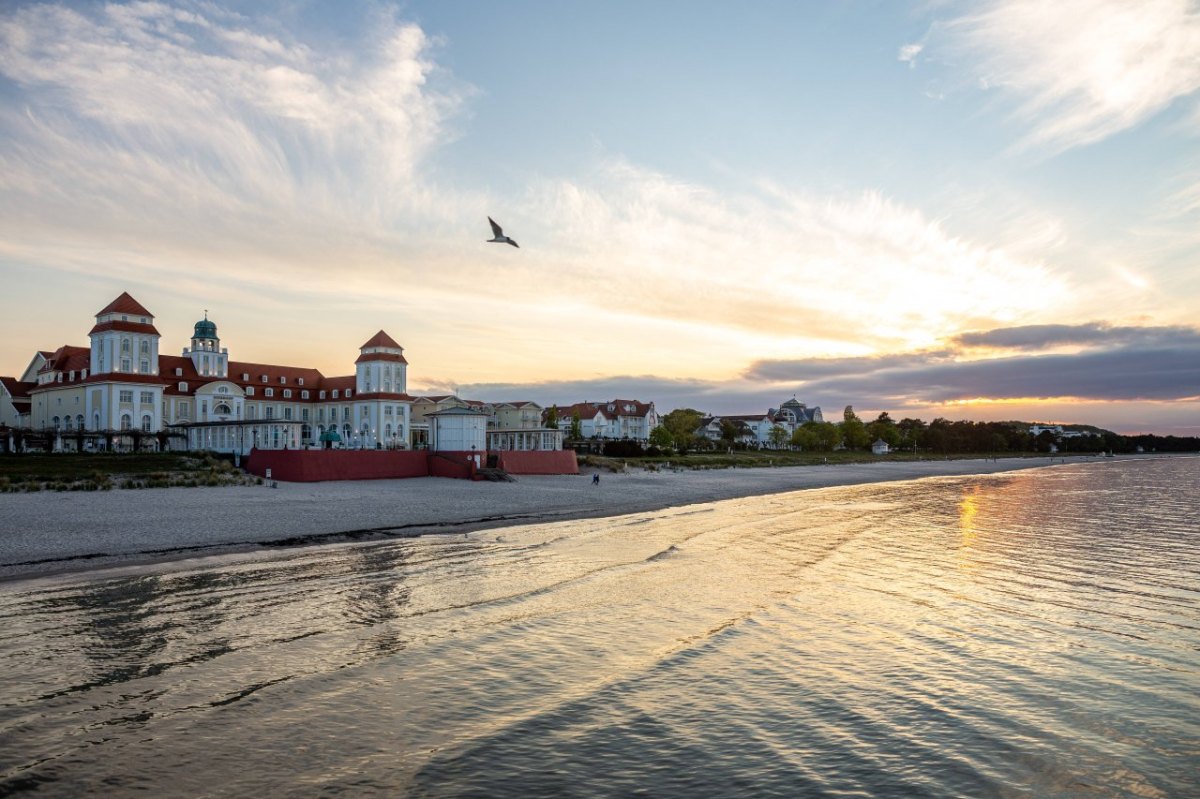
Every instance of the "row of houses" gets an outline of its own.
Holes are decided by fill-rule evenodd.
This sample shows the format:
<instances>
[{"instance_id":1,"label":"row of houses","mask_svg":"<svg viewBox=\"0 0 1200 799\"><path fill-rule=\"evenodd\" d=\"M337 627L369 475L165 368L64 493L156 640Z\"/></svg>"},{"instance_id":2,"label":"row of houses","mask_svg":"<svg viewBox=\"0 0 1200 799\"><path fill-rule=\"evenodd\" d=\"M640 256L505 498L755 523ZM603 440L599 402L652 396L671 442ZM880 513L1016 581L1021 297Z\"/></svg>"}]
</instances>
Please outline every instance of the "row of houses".
<instances>
[{"instance_id":1,"label":"row of houses","mask_svg":"<svg viewBox=\"0 0 1200 799\"><path fill-rule=\"evenodd\" d=\"M0 377L0 426L7 430L0 447L11 449L14 431L37 432L42 446L52 449L162 447L246 453L253 449L352 448L372 449L559 450L577 412L586 438L646 440L659 420L653 404L629 400L578 403L561 408L556 425L546 425L546 408L532 401L489 402L448 395L408 394L407 363L403 347L382 329L359 347L353 374L329 377L314 368L236 361L222 344L216 324L206 317L195 324L192 339L179 356L162 353L154 315L126 292L96 313L87 346L66 345L36 352L19 377Z\"/></svg>"}]
</instances>

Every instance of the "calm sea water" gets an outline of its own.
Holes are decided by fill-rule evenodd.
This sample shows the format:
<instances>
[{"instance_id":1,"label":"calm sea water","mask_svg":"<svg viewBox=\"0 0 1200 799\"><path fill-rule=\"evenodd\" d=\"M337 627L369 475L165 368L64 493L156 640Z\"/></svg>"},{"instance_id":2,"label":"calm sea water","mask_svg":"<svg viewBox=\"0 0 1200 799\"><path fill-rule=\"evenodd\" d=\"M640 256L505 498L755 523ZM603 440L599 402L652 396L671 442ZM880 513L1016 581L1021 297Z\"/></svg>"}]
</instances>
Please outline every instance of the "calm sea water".
<instances>
[{"instance_id":1,"label":"calm sea water","mask_svg":"<svg viewBox=\"0 0 1200 799\"><path fill-rule=\"evenodd\" d=\"M952 478L802 492L637 515L368 545L314 548L48 581L0 584L0 795L101 796L607 796L1200 797L1200 458L1089 463L976 478Z\"/></svg>"}]
</instances>

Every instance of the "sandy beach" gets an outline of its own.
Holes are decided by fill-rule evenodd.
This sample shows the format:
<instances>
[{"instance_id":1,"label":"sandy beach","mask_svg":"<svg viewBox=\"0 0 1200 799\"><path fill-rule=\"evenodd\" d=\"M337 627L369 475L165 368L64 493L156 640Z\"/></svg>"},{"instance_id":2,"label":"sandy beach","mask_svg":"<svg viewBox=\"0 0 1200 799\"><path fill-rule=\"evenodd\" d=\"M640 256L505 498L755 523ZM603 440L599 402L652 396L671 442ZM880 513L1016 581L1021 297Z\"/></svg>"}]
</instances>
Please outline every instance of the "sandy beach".
<instances>
[{"instance_id":1,"label":"sandy beach","mask_svg":"<svg viewBox=\"0 0 1200 799\"><path fill-rule=\"evenodd\" d=\"M320 483L278 483L278 487L188 488L0 495L0 579L19 579L147 561L173 560L242 550L441 533L459 534L515 524L618 515L734 498L806 489L943 476L977 475L1051 466L1063 462L1057 458L1024 458L905 462L704 471L603 473L599 485L593 484L590 473L577 476L526 476L513 483L471 482L440 478ZM1101 466L1113 459L1075 459L1065 463Z\"/></svg>"}]
</instances>

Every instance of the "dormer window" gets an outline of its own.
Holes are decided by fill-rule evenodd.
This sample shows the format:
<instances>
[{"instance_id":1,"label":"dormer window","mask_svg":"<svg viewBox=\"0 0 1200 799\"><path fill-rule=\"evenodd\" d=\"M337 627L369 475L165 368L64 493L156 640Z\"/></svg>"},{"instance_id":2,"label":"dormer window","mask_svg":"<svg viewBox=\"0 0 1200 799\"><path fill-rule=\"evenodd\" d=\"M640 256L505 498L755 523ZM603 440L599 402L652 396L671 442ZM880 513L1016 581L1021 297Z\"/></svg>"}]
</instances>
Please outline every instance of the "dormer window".
<instances>
[{"instance_id":1,"label":"dormer window","mask_svg":"<svg viewBox=\"0 0 1200 799\"><path fill-rule=\"evenodd\" d=\"M142 317L141 319L141 323L146 324L148 324L149 323L147 318L146 317Z\"/></svg>"},{"instance_id":2,"label":"dormer window","mask_svg":"<svg viewBox=\"0 0 1200 799\"><path fill-rule=\"evenodd\" d=\"M246 396L254 396L255 390L253 386L250 386L245 389Z\"/></svg>"},{"instance_id":3,"label":"dormer window","mask_svg":"<svg viewBox=\"0 0 1200 799\"><path fill-rule=\"evenodd\" d=\"M297 383L300 387L304 385L304 380L301 376L301 378L297 378Z\"/></svg>"},{"instance_id":4,"label":"dormer window","mask_svg":"<svg viewBox=\"0 0 1200 799\"><path fill-rule=\"evenodd\" d=\"M326 397L326 392L322 389L319 393L319 399L323 401Z\"/></svg>"},{"instance_id":5,"label":"dormer window","mask_svg":"<svg viewBox=\"0 0 1200 799\"><path fill-rule=\"evenodd\" d=\"M274 390L271 388L267 388L264 393L266 397L273 397L274 395Z\"/></svg>"},{"instance_id":6,"label":"dormer window","mask_svg":"<svg viewBox=\"0 0 1200 799\"><path fill-rule=\"evenodd\" d=\"M247 381L250 379L248 373L243 373L241 377L242 381Z\"/></svg>"},{"instance_id":7,"label":"dormer window","mask_svg":"<svg viewBox=\"0 0 1200 799\"><path fill-rule=\"evenodd\" d=\"M291 389L284 389L283 392L283 397L285 398L289 398L289 400L292 396L292 392Z\"/></svg>"},{"instance_id":8,"label":"dormer window","mask_svg":"<svg viewBox=\"0 0 1200 799\"><path fill-rule=\"evenodd\" d=\"M336 399L339 398L339 390L333 390L332 393L332 398Z\"/></svg>"},{"instance_id":9,"label":"dormer window","mask_svg":"<svg viewBox=\"0 0 1200 799\"><path fill-rule=\"evenodd\" d=\"M287 380L286 376L280 376L279 379L279 383L282 384L286 384Z\"/></svg>"},{"instance_id":10,"label":"dormer window","mask_svg":"<svg viewBox=\"0 0 1200 799\"><path fill-rule=\"evenodd\" d=\"M183 372L182 368L180 367L176 367L175 370L175 375L178 376L182 376Z\"/></svg>"},{"instance_id":11,"label":"dormer window","mask_svg":"<svg viewBox=\"0 0 1200 799\"><path fill-rule=\"evenodd\" d=\"M268 382L268 376L264 374L265 375L261 375L261 382L264 383Z\"/></svg>"},{"instance_id":12,"label":"dormer window","mask_svg":"<svg viewBox=\"0 0 1200 799\"><path fill-rule=\"evenodd\" d=\"M304 389L301 393L301 398L306 400L309 399L309 391Z\"/></svg>"},{"instance_id":13,"label":"dormer window","mask_svg":"<svg viewBox=\"0 0 1200 799\"><path fill-rule=\"evenodd\" d=\"M178 391L186 393L188 390L188 382L180 382L178 385Z\"/></svg>"},{"instance_id":14,"label":"dormer window","mask_svg":"<svg viewBox=\"0 0 1200 799\"><path fill-rule=\"evenodd\" d=\"M345 395L347 398L351 397L353 393L351 389L347 389L345 393Z\"/></svg>"}]
</instances>

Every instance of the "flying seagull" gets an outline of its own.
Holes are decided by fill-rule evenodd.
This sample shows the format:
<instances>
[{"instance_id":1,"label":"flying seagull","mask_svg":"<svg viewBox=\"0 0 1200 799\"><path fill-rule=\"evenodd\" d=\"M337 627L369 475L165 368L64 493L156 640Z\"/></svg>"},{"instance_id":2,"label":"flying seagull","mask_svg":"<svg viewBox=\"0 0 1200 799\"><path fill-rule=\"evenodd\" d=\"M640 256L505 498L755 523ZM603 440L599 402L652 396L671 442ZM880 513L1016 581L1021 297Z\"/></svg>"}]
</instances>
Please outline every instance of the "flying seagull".
<instances>
[{"instance_id":1,"label":"flying seagull","mask_svg":"<svg viewBox=\"0 0 1200 799\"><path fill-rule=\"evenodd\" d=\"M520 247L514 240L504 235L501 227L489 216L488 219L495 237L487 241L491 243L506 243L518 248Z\"/></svg>"}]
</instances>

